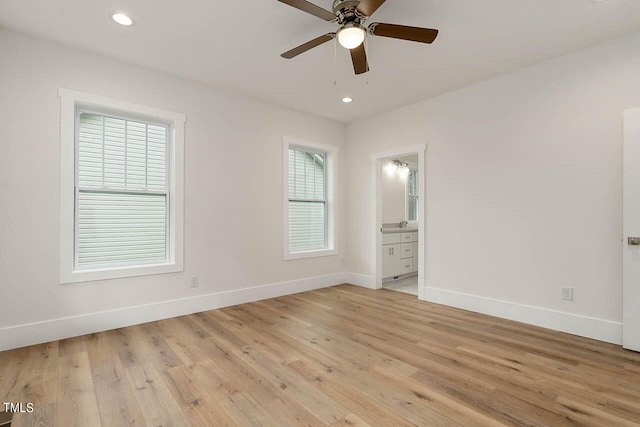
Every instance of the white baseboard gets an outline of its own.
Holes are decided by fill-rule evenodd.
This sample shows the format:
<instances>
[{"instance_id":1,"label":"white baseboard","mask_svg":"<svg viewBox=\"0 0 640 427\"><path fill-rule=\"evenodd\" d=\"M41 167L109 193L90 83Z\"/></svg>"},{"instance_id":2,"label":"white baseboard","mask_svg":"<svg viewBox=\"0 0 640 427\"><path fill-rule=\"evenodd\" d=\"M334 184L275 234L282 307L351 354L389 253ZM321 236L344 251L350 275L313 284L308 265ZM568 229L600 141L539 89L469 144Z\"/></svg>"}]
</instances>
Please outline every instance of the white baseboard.
<instances>
[{"instance_id":1,"label":"white baseboard","mask_svg":"<svg viewBox=\"0 0 640 427\"><path fill-rule=\"evenodd\" d=\"M348 272L345 273L348 280L345 282L347 283L363 287L370 289L376 289L376 285L375 280L372 276L355 273Z\"/></svg>"},{"instance_id":2,"label":"white baseboard","mask_svg":"<svg viewBox=\"0 0 640 427\"><path fill-rule=\"evenodd\" d=\"M589 338L616 344L622 344L622 323L537 307L456 292L430 287L426 287L426 301L432 302L512 320L530 324Z\"/></svg>"},{"instance_id":3,"label":"white baseboard","mask_svg":"<svg viewBox=\"0 0 640 427\"><path fill-rule=\"evenodd\" d=\"M123 327L179 316L296 293L350 282L349 273L337 273L329 275L314 277L229 291L196 296L161 302L106 311L0 328L0 351L93 333Z\"/></svg>"},{"instance_id":4,"label":"white baseboard","mask_svg":"<svg viewBox=\"0 0 640 427\"><path fill-rule=\"evenodd\" d=\"M0 351L149 322L209 310L266 299L345 283L349 283L371 289L375 289L375 282L372 276L348 272L333 274L197 296L95 313L80 315L0 328ZM426 300L432 302L531 324L573 334L616 344L622 344L622 323L542 308L428 287L426 291Z\"/></svg>"}]
</instances>

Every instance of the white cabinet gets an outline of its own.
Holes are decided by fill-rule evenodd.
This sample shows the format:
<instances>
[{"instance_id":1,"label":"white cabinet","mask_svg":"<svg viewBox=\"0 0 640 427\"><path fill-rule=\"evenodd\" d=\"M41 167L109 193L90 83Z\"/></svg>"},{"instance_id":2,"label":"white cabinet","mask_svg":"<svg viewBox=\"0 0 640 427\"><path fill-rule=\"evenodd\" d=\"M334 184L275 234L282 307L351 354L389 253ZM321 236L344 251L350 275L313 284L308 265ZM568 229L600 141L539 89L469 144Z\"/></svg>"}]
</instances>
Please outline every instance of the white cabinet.
<instances>
[{"instance_id":1,"label":"white cabinet","mask_svg":"<svg viewBox=\"0 0 640 427\"><path fill-rule=\"evenodd\" d=\"M402 233L401 234L401 242L403 243L407 243L417 241L417 232L404 232Z\"/></svg>"},{"instance_id":2,"label":"white cabinet","mask_svg":"<svg viewBox=\"0 0 640 427\"><path fill-rule=\"evenodd\" d=\"M411 273L417 271L418 267L417 256L417 232L413 232L391 233L383 234L382 239L383 244L382 249L382 268L383 278L393 277Z\"/></svg>"},{"instance_id":3,"label":"white cabinet","mask_svg":"<svg viewBox=\"0 0 640 427\"><path fill-rule=\"evenodd\" d=\"M382 239L383 244L382 249L382 269L384 278L399 275L401 255L401 236L397 232L392 234L383 234Z\"/></svg>"},{"instance_id":4,"label":"white cabinet","mask_svg":"<svg viewBox=\"0 0 640 427\"><path fill-rule=\"evenodd\" d=\"M412 258L414 254L413 251L413 243L401 243L401 258Z\"/></svg>"},{"instance_id":5,"label":"white cabinet","mask_svg":"<svg viewBox=\"0 0 640 427\"><path fill-rule=\"evenodd\" d=\"M398 233L391 233L387 234L383 234L382 239L382 244L384 245L401 243L401 235Z\"/></svg>"},{"instance_id":6,"label":"white cabinet","mask_svg":"<svg viewBox=\"0 0 640 427\"><path fill-rule=\"evenodd\" d=\"M411 243L412 247L413 257L412 272L417 272L418 270L418 246L417 237L415 241Z\"/></svg>"},{"instance_id":7,"label":"white cabinet","mask_svg":"<svg viewBox=\"0 0 640 427\"><path fill-rule=\"evenodd\" d=\"M414 254L413 247L413 242L417 240L417 232L410 232L406 233L401 233L401 254L400 269L399 274L401 275L408 274L413 272L413 258Z\"/></svg>"},{"instance_id":8,"label":"white cabinet","mask_svg":"<svg viewBox=\"0 0 640 427\"><path fill-rule=\"evenodd\" d=\"M400 274L407 274L413 272L413 257L409 258L401 259L400 268Z\"/></svg>"},{"instance_id":9,"label":"white cabinet","mask_svg":"<svg viewBox=\"0 0 640 427\"><path fill-rule=\"evenodd\" d=\"M401 268L401 246L398 242L398 244L391 244L383 245L382 256L382 269L384 278L396 276L400 274Z\"/></svg>"}]
</instances>

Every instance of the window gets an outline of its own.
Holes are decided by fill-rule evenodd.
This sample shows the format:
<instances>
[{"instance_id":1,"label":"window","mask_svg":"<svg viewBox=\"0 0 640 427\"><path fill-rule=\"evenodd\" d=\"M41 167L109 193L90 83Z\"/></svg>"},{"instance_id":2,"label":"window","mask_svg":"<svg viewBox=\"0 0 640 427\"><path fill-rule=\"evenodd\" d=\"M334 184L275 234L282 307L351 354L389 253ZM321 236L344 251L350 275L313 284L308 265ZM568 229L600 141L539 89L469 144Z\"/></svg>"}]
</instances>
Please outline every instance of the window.
<instances>
[{"instance_id":1,"label":"window","mask_svg":"<svg viewBox=\"0 0 640 427\"><path fill-rule=\"evenodd\" d=\"M325 187L325 153L318 153L290 147L288 151L289 174L289 252L296 252L325 249L327 240L326 229L326 211L327 205Z\"/></svg>"},{"instance_id":2,"label":"window","mask_svg":"<svg viewBox=\"0 0 640 427\"><path fill-rule=\"evenodd\" d=\"M168 158L168 124L155 124L77 110L76 118L78 125L76 149L77 167L76 171L75 238L75 270L114 266L167 262L168 200L167 172Z\"/></svg>"},{"instance_id":3,"label":"window","mask_svg":"<svg viewBox=\"0 0 640 427\"><path fill-rule=\"evenodd\" d=\"M62 112L61 136L61 283L182 271L182 203L183 115L60 89Z\"/></svg>"},{"instance_id":4,"label":"window","mask_svg":"<svg viewBox=\"0 0 640 427\"><path fill-rule=\"evenodd\" d=\"M406 186L407 190L407 221L418 221L418 171L410 168L407 178L407 182Z\"/></svg>"},{"instance_id":5,"label":"window","mask_svg":"<svg viewBox=\"0 0 640 427\"><path fill-rule=\"evenodd\" d=\"M294 259L335 254L333 231L333 178L336 148L297 141L285 138L283 143L284 183L284 197L285 201L284 212L285 245L284 254L285 259Z\"/></svg>"}]
</instances>

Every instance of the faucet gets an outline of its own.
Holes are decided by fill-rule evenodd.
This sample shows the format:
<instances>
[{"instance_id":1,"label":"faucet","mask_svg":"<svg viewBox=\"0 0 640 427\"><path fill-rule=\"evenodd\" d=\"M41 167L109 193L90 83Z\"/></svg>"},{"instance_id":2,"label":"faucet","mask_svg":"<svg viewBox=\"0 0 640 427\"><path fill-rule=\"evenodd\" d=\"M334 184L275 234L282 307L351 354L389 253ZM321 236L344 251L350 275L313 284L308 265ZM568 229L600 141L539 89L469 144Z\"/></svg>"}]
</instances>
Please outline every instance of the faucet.
<instances>
[{"instance_id":1,"label":"faucet","mask_svg":"<svg viewBox=\"0 0 640 427\"><path fill-rule=\"evenodd\" d=\"M401 221L399 224L399 228L406 228L408 226L408 222L406 221Z\"/></svg>"}]
</instances>

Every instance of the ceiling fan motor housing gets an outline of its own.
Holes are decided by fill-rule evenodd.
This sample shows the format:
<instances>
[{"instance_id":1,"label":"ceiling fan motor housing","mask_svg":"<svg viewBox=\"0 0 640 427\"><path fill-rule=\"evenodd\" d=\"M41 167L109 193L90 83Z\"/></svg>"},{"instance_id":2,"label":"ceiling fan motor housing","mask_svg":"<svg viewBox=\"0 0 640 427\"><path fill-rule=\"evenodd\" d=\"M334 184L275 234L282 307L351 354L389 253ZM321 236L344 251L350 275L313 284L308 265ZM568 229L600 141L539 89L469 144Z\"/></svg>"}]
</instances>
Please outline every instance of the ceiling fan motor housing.
<instances>
[{"instance_id":1,"label":"ceiling fan motor housing","mask_svg":"<svg viewBox=\"0 0 640 427\"><path fill-rule=\"evenodd\" d=\"M342 25L346 23L352 22L360 24L367 18L357 11L357 7L361 0L335 0L333 4L333 12L338 18L338 23Z\"/></svg>"}]
</instances>

